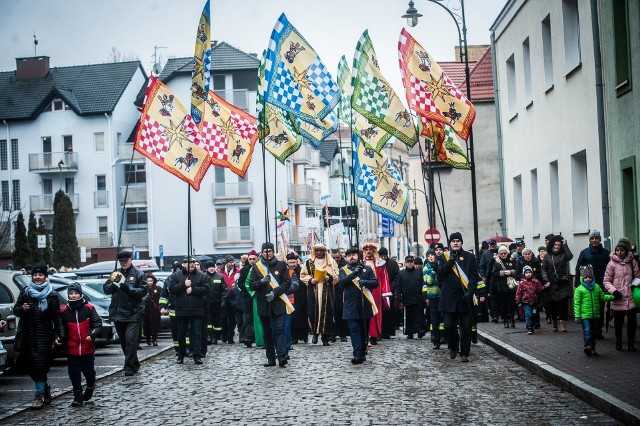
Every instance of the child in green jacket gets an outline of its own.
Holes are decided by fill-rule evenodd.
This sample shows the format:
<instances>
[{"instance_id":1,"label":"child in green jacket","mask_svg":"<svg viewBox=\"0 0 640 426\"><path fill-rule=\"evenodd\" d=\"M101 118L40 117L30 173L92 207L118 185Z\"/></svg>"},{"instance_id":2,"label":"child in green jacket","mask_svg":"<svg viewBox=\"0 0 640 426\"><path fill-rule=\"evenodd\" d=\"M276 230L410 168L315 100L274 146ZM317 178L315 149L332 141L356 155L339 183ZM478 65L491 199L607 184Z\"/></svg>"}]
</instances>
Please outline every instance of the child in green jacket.
<instances>
[{"instance_id":1,"label":"child in green jacket","mask_svg":"<svg viewBox=\"0 0 640 426\"><path fill-rule=\"evenodd\" d=\"M602 289L594 280L593 269L591 265L587 265L580 268L580 280L581 284L576 288L574 295L574 311L576 323L581 324L583 329L584 351L587 356L597 355L596 348L596 340L592 334L592 330L597 330L601 320L600 315L600 303L614 299L615 296L605 293Z\"/></svg>"}]
</instances>

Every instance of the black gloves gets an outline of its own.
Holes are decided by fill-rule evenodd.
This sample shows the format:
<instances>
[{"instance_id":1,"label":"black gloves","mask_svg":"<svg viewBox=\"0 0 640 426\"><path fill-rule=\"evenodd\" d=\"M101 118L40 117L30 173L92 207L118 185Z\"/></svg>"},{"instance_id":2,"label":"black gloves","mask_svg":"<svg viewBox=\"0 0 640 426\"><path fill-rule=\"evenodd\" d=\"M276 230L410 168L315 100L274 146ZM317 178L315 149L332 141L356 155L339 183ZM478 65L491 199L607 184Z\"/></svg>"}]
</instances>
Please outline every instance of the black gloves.
<instances>
[{"instance_id":1,"label":"black gloves","mask_svg":"<svg viewBox=\"0 0 640 426\"><path fill-rule=\"evenodd\" d=\"M269 284L270 282L270 277L268 276L266 276L262 278L260 282L264 284Z\"/></svg>"},{"instance_id":2,"label":"black gloves","mask_svg":"<svg viewBox=\"0 0 640 426\"><path fill-rule=\"evenodd\" d=\"M121 290L128 293L129 291L129 287L125 282L121 282L119 285L120 290Z\"/></svg>"},{"instance_id":3,"label":"black gloves","mask_svg":"<svg viewBox=\"0 0 640 426\"><path fill-rule=\"evenodd\" d=\"M617 290L613 292L614 300L618 300L622 298L623 296L621 292Z\"/></svg>"},{"instance_id":4,"label":"black gloves","mask_svg":"<svg viewBox=\"0 0 640 426\"><path fill-rule=\"evenodd\" d=\"M354 269L353 273L354 272L359 275L362 271L364 268L365 267L361 264L358 264Z\"/></svg>"},{"instance_id":5,"label":"black gloves","mask_svg":"<svg viewBox=\"0 0 640 426\"><path fill-rule=\"evenodd\" d=\"M466 291L463 296L463 300L468 303L471 301L471 293L468 291Z\"/></svg>"},{"instance_id":6,"label":"black gloves","mask_svg":"<svg viewBox=\"0 0 640 426\"><path fill-rule=\"evenodd\" d=\"M275 298L275 293L274 295L273 291L270 291L266 296L266 298L268 302L272 302Z\"/></svg>"}]
</instances>

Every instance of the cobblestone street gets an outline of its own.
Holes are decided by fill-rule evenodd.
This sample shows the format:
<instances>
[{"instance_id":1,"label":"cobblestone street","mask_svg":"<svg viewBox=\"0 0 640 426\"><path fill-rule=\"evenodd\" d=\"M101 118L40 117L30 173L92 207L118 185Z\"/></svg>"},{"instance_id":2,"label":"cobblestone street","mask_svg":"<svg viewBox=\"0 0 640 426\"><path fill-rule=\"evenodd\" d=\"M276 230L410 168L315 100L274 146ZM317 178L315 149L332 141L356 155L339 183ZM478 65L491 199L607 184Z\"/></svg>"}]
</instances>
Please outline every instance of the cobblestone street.
<instances>
[{"instance_id":1,"label":"cobblestone street","mask_svg":"<svg viewBox=\"0 0 640 426\"><path fill-rule=\"evenodd\" d=\"M174 364L173 349L145 362L138 376L125 378L122 372L100 381L93 402L77 409L69 408L70 394L56 398L50 406L39 412L27 411L4 420L4 424L184 424L238 423L243 424L527 424L617 424L612 418L539 378L484 344L473 346L469 364L449 359L447 350L433 351L428 340L407 340L403 337L397 337L372 348L365 364L354 366L350 363L351 344L338 342L329 347L307 344L295 345L287 368L261 366L265 360L263 349L248 349L238 344L211 346L202 366L196 366L190 358L182 365Z\"/></svg>"}]
</instances>

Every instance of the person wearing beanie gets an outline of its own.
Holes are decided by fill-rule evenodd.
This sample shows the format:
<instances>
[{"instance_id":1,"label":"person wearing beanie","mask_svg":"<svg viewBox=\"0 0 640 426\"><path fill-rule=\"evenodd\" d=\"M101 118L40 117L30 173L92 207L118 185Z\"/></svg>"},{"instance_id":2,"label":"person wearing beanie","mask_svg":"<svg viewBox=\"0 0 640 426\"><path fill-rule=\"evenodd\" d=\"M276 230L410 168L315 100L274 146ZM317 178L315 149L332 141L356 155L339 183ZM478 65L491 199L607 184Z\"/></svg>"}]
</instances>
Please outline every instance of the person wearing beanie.
<instances>
[{"instance_id":1,"label":"person wearing beanie","mask_svg":"<svg viewBox=\"0 0 640 426\"><path fill-rule=\"evenodd\" d=\"M102 321L94 307L84 299L81 284L72 283L67 287L68 305L63 307L61 311L63 320L68 338L67 343L67 353L68 373L72 386L74 398L70 406L78 407L92 398L96 386L95 353L94 341L100 334ZM87 385L83 394L82 383L82 375L84 375Z\"/></svg>"},{"instance_id":2,"label":"person wearing beanie","mask_svg":"<svg viewBox=\"0 0 640 426\"><path fill-rule=\"evenodd\" d=\"M216 268L215 262L211 260L204 263L204 272L208 279L208 293L207 298L209 317L208 321L202 325L206 335L202 341L202 347L204 348L210 344L216 345L221 337L221 316L222 308L227 296L227 286L223 277ZM203 350L204 354L207 351Z\"/></svg>"},{"instance_id":3,"label":"person wearing beanie","mask_svg":"<svg viewBox=\"0 0 640 426\"><path fill-rule=\"evenodd\" d=\"M620 241L616 246L614 252L610 254L610 260L606 268L604 278L604 287L607 292L614 295L615 299L611 304L613 315L616 341L615 345L617 350L622 350L622 335L625 319L627 320L627 347L630 352L635 352L635 337L637 325L637 309L633 299L632 291L630 284L634 279L640 277L640 269L627 241Z\"/></svg>"},{"instance_id":4,"label":"person wearing beanie","mask_svg":"<svg viewBox=\"0 0 640 426\"><path fill-rule=\"evenodd\" d=\"M258 252L253 249L246 254L247 260L245 264L240 270L237 281L237 285L241 292L241 297L243 306L242 321L240 332L244 339L244 345L249 349L254 343L260 347L264 346L262 334L262 328L259 317L256 313L257 305L254 296L254 291L249 288L249 280L253 266L258 258ZM219 337L220 329L214 326L214 333ZM224 291L220 300L226 299L226 287ZM214 278L213 282L214 288L217 282ZM213 344L217 343L216 339ZM209 274L210 278L213 276Z\"/></svg>"},{"instance_id":5,"label":"person wearing beanie","mask_svg":"<svg viewBox=\"0 0 640 426\"><path fill-rule=\"evenodd\" d=\"M428 307L431 341L434 350L439 350L442 343L444 328L442 324L442 314L438 311L441 293L441 285L437 278L436 272L438 268L438 258L434 249L427 250L425 259L426 261L422 269L423 284L422 293Z\"/></svg>"},{"instance_id":6,"label":"person wearing beanie","mask_svg":"<svg viewBox=\"0 0 640 426\"><path fill-rule=\"evenodd\" d=\"M498 250L498 256L495 261L491 275L491 281L495 288L499 299L500 313L505 328L515 327L515 316L516 302L515 298L517 285L515 261L511 258L509 249L505 245L501 245Z\"/></svg>"},{"instance_id":7,"label":"person wearing beanie","mask_svg":"<svg viewBox=\"0 0 640 426\"><path fill-rule=\"evenodd\" d=\"M485 285L488 289L490 299L489 302L489 311L491 319L494 323L498 323L499 309L499 301L497 292L494 285L491 282L491 275L495 261L494 259L498 252L495 239L491 239L488 241L489 249L482 254L478 266L478 271Z\"/></svg>"},{"instance_id":8,"label":"person wearing beanie","mask_svg":"<svg viewBox=\"0 0 640 426\"><path fill-rule=\"evenodd\" d=\"M151 272L147 272L145 278L147 285L147 294L144 300L144 305L143 328L145 340L147 345L157 346L157 337L161 327L161 314L159 301L163 288L157 285L157 279Z\"/></svg>"},{"instance_id":9,"label":"person wearing beanie","mask_svg":"<svg viewBox=\"0 0 640 426\"><path fill-rule=\"evenodd\" d=\"M575 276L574 287L579 287L581 283L580 276L580 271L583 266L590 265L593 271L594 277L593 282L597 283L604 291L604 276L607 264L609 263L610 251L603 247L601 243L601 235L599 231L595 230L589 234L589 245L580 252L576 263L575 272ZM594 321L596 327L591 330L596 339L603 339L603 322ZM600 310L598 318L604 318L605 303L598 304Z\"/></svg>"},{"instance_id":10,"label":"person wearing beanie","mask_svg":"<svg viewBox=\"0 0 640 426\"><path fill-rule=\"evenodd\" d=\"M524 313L525 323L528 335L533 334L535 329L535 321L538 305L538 298L544 287L534 275L532 267L528 265L524 265L522 273L522 277L519 282L515 296L515 301L518 306L522 306Z\"/></svg>"},{"instance_id":11,"label":"person wearing beanie","mask_svg":"<svg viewBox=\"0 0 640 426\"><path fill-rule=\"evenodd\" d=\"M224 260L222 267L218 271L222 276L227 288L227 296L223 303L223 307L221 313L221 319L222 329L221 334L223 343L233 344L235 343L234 338L236 326L238 326L239 333L243 325L236 322L236 315L231 302L228 300L231 296L232 288L236 281L240 272L240 268L237 268L233 256L227 256ZM241 336L238 340L243 340Z\"/></svg>"},{"instance_id":12,"label":"person wearing beanie","mask_svg":"<svg viewBox=\"0 0 640 426\"><path fill-rule=\"evenodd\" d=\"M602 319L600 305L604 305L604 302L614 300L616 296L606 293L595 281L595 275L592 265L584 265L579 270L579 275L580 285L576 289L574 295L574 316L576 323L581 324L583 331L584 353L588 356L597 355L596 348L596 338L595 331L602 327Z\"/></svg>"},{"instance_id":13,"label":"person wearing beanie","mask_svg":"<svg viewBox=\"0 0 640 426\"><path fill-rule=\"evenodd\" d=\"M522 256L516 263L516 279L521 280L524 276L524 268L527 266L531 268L534 279L535 277L541 284L542 280L541 266L540 262L534 254L532 249L527 247L522 250ZM540 328L540 310L544 305L545 293L543 292L538 295L537 302L537 309L534 310L533 319L535 329L536 328ZM522 319L525 319L525 314L522 307L518 306L518 312Z\"/></svg>"},{"instance_id":14,"label":"person wearing beanie","mask_svg":"<svg viewBox=\"0 0 640 426\"><path fill-rule=\"evenodd\" d=\"M296 291L292 295L293 299L292 303L295 309L291 315L291 344L298 344L300 340L308 343L309 325L307 311L307 289L305 285L298 284ZM287 264L289 268L289 273L293 281L293 277L299 281L300 277L301 268L299 256L294 252L287 254ZM341 255L338 249L338 253Z\"/></svg>"},{"instance_id":15,"label":"person wearing beanie","mask_svg":"<svg viewBox=\"0 0 640 426\"><path fill-rule=\"evenodd\" d=\"M547 246L547 253L544 258L541 266L542 270L543 284L550 284L547 288L547 299L545 303L545 311L548 307L552 322L552 331L556 331L567 332L566 323L568 315L568 299L572 297L573 293L573 286L569 279L569 274L570 270L569 263L574 257L566 242L560 234L552 238Z\"/></svg>"},{"instance_id":16,"label":"person wearing beanie","mask_svg":"<svg viewBox=\"0 0 640 426\"><path fill-rule=\"evenodd\" d=\"M285 341L285 324L287 312L293 312L293 308L285 294L291 286L291 281L286 263L276 260L274 250L274 245L269 242L263 243L260 257L252 267L249 285L250 289L254 291L257 302L257 311L262 325L267 361L263 366L268 367L275 366L277 360L280 367L285 367L288 362Z\"/></svg>"},{"instance_id":17,"label":"person wearing beanie","mask_svg":"<svg viewBox=\"0 0 640 426\"><path fill-rule=\"evenodd\" d=\"M473 322L472 315L472 309L473 299L479 279L476 260L473 254L463 249L463 242L462 235L458 232L453 232L449 238L449 253L444 255L446 261L437 271L438 281L442 283L442 287L439 311L443 314L444 324L448 339L450 359L455 359L460 351L461 362L468 362L471 342L471 331ZM458 334L458 324L460 332Z\"/></svg>"},{"instance_id":18,"label":"person wearing beanie","mask_svg":"<svg viewBox=\"0 0 640 426\"><path fill-rule=\"evenodd\" d=\"M387 297L389 309L383 309L382 314L382 339L389 339L396 334L396 328L402 326L403 322L403 309L398 306L396 291L398 285L400 268L398 263L396 260L389 258L387 248L381 246L378 252L380 257L385 263L390 287L393 294Z\"/></svg>"},{"instance_id":19,"label":"person wearing beanie","mask_svg":"<svg viewBox=\"0 0 640 426\"><path fill-rule=\"evenodd\" d=\"M338 282L334 287L334 299L335 303L334 308L334 318L336 326L336 336L339 336L341 342L347 342L347 336L349 332L347 323L343 318L343 294L344 290L342 285ZM336 248L331 250L331 256L336 263L339 269L347 265L347 261L344 257L344 249ZM305 307L306 305L306 294L305 296ZM331 340L335 342L335 337ZM295 318L295 311L294 316Z\"/></svg>"},{"instance_id":20,"label":"person wearing beanie","mask_svg":"<svg viewBox=\"0 0 640 426\"><path fill-rule=\"evenodd\" d=\"M29 338L22 338L18 343L18 349L26 359L24 364L28 366L28 372L35 385L35 396L31 409L42 409L44 405L51 403L51 388L47 381L52 358L53 345L61 346L66 336L66 331L62 319L60 305L57 292L53 291L51 284L48 278L48 269L46 264L40 262L32 267L31 282L18 296L13 312L20 320L22 336L29 336Z\"/></svg>"},{"instance_id":21,"label":"person wearing beanie","mask_svg":"<svg viewBox=\"0 0 640 426\"><path fill-rule=\"evenodd\" d=\"M404 333L408 339L413 339L416 332L418 334L418 338L422 338L427 332L427 327L424 314L422 294L423 280L422 265L416 268L414 256L409 255L405 257L405 268L399 274L397 292L398 300L404 307L406 322L404 328Z\"/></svg>"}]
</instances>

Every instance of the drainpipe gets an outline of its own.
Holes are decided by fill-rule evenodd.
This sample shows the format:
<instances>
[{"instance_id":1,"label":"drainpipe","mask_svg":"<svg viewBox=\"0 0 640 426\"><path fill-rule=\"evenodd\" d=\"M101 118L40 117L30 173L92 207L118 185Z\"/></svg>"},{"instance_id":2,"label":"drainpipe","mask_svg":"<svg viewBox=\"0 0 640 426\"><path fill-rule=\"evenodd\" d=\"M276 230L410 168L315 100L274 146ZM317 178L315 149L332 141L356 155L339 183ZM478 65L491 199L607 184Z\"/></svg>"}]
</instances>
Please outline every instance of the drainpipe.
<instances>
[{"instance_id":1,"label":"drainpipe","mask_svg":"<svg viewBox=\"0 0 640 426\"><path fill-rule=\"evenodd\" d=\"M599 25L598 18L598 9L597 0L591 0L590 4L591 8L592 34L594 45L594 61L595 65L597 125L599 148L599 161L601 181L602 207L603 229L603 246L611 251L611 235L610 212L608 182L607 149L606 142L603 87L604 89Z\"/></svg>"},{"instance_id":2,"label":"drainpipe","mask_svg":"<svg viewBox=\"0 0 640 426\"><path fill-rule=\"evenodd\" d=\"M2 123L6 126L6 130L7 136L6 135L7 151L7 155L8 177L8 188L9 200L10 206L7 207L7 211L9 212L9 219L11 219L11 211L16 207L11 205L13 201L12 194L12 179L11 148L10 129L8 124L5 119ZM18 210L20 206L17 206Z\"/></svg>"},{"instance_id":3,"label":"drainpipe","mask_svg":"<svg viewBox=\"0 0 640 426\"><path fill-rule=\"evenodd\" d=\"M507 220L506 215L505 192L504 164L503 151L503 144L501 122L500 103L498 83L496 59L495 40L495 33L491 32L490 40L492 55L492 70L494 81L494 99L496 122L497 132L498 154L499 170L500 192L501 229L501 234L506 237L507 231Z\"/></svg>"},{"instance_id":4,"label":"drainpipe","mask_svg":"<svg viewBox=\"0 0 640 426\"><path fill-rule=\"evenodd\" d=\"M103 113L107 121L107 141L108 141L107 145L110 153L115 152L116 161L113 161L111 165L111 175L112 201L111 206L112 212L110 216L111 217L109 227L112 231L115 245L117 242L117 231L116 226L118 206L117 199L118 201L119 191L116 185L116 168L118 163L117 159L119 146L113 147L111 124L111 116L107 113Z\"/></svg>"}]
</instances>

